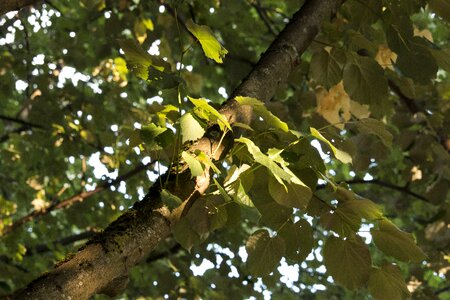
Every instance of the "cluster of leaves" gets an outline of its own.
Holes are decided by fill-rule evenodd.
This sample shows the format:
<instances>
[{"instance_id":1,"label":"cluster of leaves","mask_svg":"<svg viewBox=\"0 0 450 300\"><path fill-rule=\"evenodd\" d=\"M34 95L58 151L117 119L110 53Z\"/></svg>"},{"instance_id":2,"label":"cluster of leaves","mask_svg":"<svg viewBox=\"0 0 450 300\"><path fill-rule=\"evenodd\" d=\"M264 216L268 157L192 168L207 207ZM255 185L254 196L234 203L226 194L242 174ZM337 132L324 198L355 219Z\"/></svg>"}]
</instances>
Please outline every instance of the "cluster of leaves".
<instances>
[{"instance_id":1,"label":"cluster of leaves","mask_svg":"<svg viewBox=\"0 0 450 300\"><path fill-rule=\"evenodd\" d=\"M450 37L445 1L378 0L367 3L348 0L333 20L326 23L285 86L281 87L272 103L264 103L254 98L237 96L235 100L242 106L251 106L255 115L252 124L230 123L216 107L223 99L216 91L220 87L228 91L235 87L272 40L271 31L281 29L292 12L299 8L297 1L188 1L117 1L76 1L53 8L46 6L1 19L2 30L16 37L0 54L0 96L9 100L0 102L1 115L16 115L39 128L29 127L15 135L6 122L1 128L11 133L1 147L0 230L33 209L43 211L53 203L95 183L94 168L85 163L98 151L102 162L109 170L125 173L147 156L179 173L178 164L186 165L193 178L213 170L212 185L173 227L174 238L186 251L164 244L160 250L167 258L133 269L128 296L170 296L217 298L240 298L257 294L258 286L284 298L316 294L329 298L365 296L368 290L375 299L404 299L412 292L418 297L447 296L445 280L448 275L448 184L450 180L448 145L450 52L446 42ZM103 228L140 197L137 191L149 185L144 175L126 181L126 193L110 191L68 209L50 214L1 240L0 247L5 274L0 277L0 289L5 293L22 286L69 250L51 243L63 236L94 228ZM190 151L187 147L203 136L211 124L218 124L220 143L228 133L245 132L244 136L235 136L233 146L226 156L214 161L214 152ZM278 269L280 261L298 266L300 291L285 287ZM201 277L194 277L190 268L204 259L218 263ZM60 72L71 65L85 79L61 84ZM53 252L42 259L26 255L44 241ZM163 202L172 209L184 201L163 189ZM248 255L245 267L237 253L243 244ZM317 271L321 265L344 290ZM13 88L19 79L29 84L24 92ZM42 52L45 64L34 63L33 56ZM147 50L157 44L160 55L150 55ZM315 146L319 140L328 157L323 157ZM44 16L49 16L53 25L47 29ZM371 242L362 238L369 227ZM191 15L194 21L183 21L182 16ZM325 291L315 291L318 284L325 285ZM369 174L376 180L361 180ZM39 22L42 29L31 30ZM414 231L414 236L398 228ZM149 101L159 97L163 103ZM32 24L30 17L40 20ZM157 168L148 172L161 173Z\"/></svg>"}]
</instances>

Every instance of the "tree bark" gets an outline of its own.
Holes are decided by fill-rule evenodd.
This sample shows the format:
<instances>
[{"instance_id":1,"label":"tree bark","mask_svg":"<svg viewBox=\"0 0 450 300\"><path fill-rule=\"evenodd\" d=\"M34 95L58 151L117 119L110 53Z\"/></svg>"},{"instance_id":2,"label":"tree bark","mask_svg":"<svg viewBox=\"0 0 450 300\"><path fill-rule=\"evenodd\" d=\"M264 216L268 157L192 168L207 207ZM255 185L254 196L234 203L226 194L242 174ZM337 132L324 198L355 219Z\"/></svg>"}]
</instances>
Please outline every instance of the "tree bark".
<instances>
[{"instance_id":1,"label":"tree bark","mask_svg":"<svg viewBox=\"0 0 450 300\"><path fill-rule=\"evenodd\" d=\"M88 299L92 294L101 293L113 296L121 292L126 287L128 270L141 261L162 241L170 235L170 219L165 212L160 196L161 187L158 183L174 177L167 173L164 179L155 183L142 201L136 202L133 208L107 227L104 232L91 240L72 257L65 260L48 273L29 284L27 288L17 295L17 299ZM300 56L310 44L318 32L323 22L333 16L342 3L342 0L310 0L305 3L275 40L251 72L236 89L232 96L249 96L268 102L273 96L278 86L286 81L289 74L298 61ZM220 110L232 123L237 121L249 125L252 118L252 107L242 107L231 97ZM164 187L183 199L198 197L196 182L190 179L191 175L187 171L178 175L178 186L170 183ZM225 154L227 148L220 144L216 135L207 133L218 129L211 128L191 149L200 149L215 160ZM221 149L215 149L220 145Z\"/></svg>"},{"instance_id":2,"label":"tree bark","mask_svg":"<svg viewBox=\"0 0 450 300\"><path fill-rule=\"evenodd\" d=\"M37 3L41 1L42 0L2 0L0 3L0 16L9 12L22 9L23 8Z\"/></svg>"}]
</instances>

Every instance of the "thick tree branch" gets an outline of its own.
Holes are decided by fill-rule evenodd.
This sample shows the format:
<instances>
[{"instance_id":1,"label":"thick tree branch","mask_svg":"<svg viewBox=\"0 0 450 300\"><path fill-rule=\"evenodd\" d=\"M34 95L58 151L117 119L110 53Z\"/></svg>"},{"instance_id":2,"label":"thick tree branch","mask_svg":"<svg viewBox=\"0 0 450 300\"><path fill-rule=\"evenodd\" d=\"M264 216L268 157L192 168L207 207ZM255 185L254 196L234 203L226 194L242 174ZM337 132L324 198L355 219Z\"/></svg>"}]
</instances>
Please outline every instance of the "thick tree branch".
<instances>
[{"instance_id":1,"label":"thick tree branch","mask_svg":"<svg viewBox=\"0 0 450 300\"><path fill-rule=\"evenodd\" d=\"M11 11L19 10L25 7L41 2L41 0L2 0L0 3L0 16L7 13Z\"/></svg>"},{"instance_id":2,"label":"thick tree branch","mask_svg":"<svg viewBox=\"0 0 450 300\"><path fill-rule=\"evenodd\" d=\"M87 299L94 294L101 293L113 296L121 292L127 282L127 273L130 268L141 261L170 234L170 222L167 217L167 211L162 204L160 192L162 188L158 183L169 181L164 187L183 199L199 197L196 191L196 183L187 171L178 175L178 185L172 184L172 175L165 175L163 180L156 182L142 201L135 203L134 207L107 227L105 231L93 239L73 257L45 275L31 283L24 291L17 295L17 299ZM251 96L266 102L271 99L279 85L285 82L289 74L298 61L300 55L304 52L320 29L323 22L333 16L343 1L331 0L308 0L293 17L291 21L272 44L252 71L236 90L233 95ZM196 142L190 150L200 149L215 160L225 154L227 148L220 146L219 140L221 135L211 134L218 129L212 127L203 138ZM252 118L252 108L240 106L232 97L220 110L232 123L236 121L249 125Z\"/></svg>"},{"instance_id":3,"label":"thick tree branch","mask_svg":"<svg viewBox=\"0 0 450 300\"><path fill-rule=\"evenodd\" d=\"M94 190L90 191L83 191L77 194L63 200L59 201L55 199L53 203L47 208L43 210L34 210L28 214L15 221L9 226L5 228L1 234L5 235L10 233L24 224L39 217L49 214L52 211L68 207L72 205L77 202L81 202L90 197L107 189L112 186L119 184L122 181L126 181L126 180L143 171L146 170L151 163L145 165L141 164L132 170L120 176L113 180L106 181L97 186Z\"/></svg>"}]
</instances>

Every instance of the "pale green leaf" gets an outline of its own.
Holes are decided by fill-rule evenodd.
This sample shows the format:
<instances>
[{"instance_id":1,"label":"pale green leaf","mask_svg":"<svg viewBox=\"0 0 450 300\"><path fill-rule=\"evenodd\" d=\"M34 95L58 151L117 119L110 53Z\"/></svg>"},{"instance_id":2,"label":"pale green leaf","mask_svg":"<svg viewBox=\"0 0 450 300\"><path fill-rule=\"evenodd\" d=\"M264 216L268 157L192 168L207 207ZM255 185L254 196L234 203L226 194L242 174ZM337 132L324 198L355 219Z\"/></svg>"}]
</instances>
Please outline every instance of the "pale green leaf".
<instances>
[{"instance_id":1,"label":"pale green leaf","mask_svg":"<svg viewBox=\"0 0 450 300\"><path fill-rule=\"evenodd\" d=\"M426 256L422 250L416 245L412 235L406 232L402 231L392 223L386 219L384 219L379 222L379 229L372 228L371 233L375 244L382 252L399 260L407 262L420 262L426 258Z\"/></svg>"},{"instance_id":2,"label":"pale green leaf","mask_svg":"<svg viewBox=\"0 0 450 300\"><path fill-rule=\"evenodd\" d=\"M265 123L274 128L278 128L285 132L289 131L288 125L270 112L266 107L263 102L255 98L238 96L234 99L241 105L248 105L252 107L255 113L263 119Z\"/></svg>"},{"instance_id":3,"label":"pale green leaf","mask_svg":"<svg viewBox=\"0 0 450 300\"><path fill-rule=\"evenodd\" d=\"M344 240L331 236L326 242L323 251L324 263L328 272L333 278L337 282L349 289L354 290L365 285L369 278L371 269L371 257L367 245L358 237L348 238Z\"/></svg>"},{"instance_id":4,"label":"pale green leaf","mask_svg":"<svg viewBox=\"0 0 450 300\"><path fill-rule=\"evenodd\" d=\"M249 237L246 244L246 248L248 255L247 264L248 272L254 276L260 277L268 275L277 267L282 257L285 253L285 243L283 239L278 236L271 238L267 230L258 230Z\"/></svg>"},{"instance_id":5,"label":"pale green leaf","mask_svg":"<svg viewBox=\"0 0 450 300\"><path fill-rule=\"evenodd\" d=\"M401 300L410 298L410 293L404 280L402 273L400 269L397 265L390 264L386 264L380 268L373 268L371 273L368 285L369 290L373 297L378 300L383 300L387 299L392 300Z\"/></svg>"},{"instance_id":6,"label":"pale green leaf","mask_svg":"<svg viewBox=\"0 0 450 300\"><path fill-rule=\"evenodd\" d=\"M204 169L202 165L197 158L196 158L187 152L185 151L182 152L182 157L184 160L188 165L190 170L191 170L191 174L193 177L200 176L203 174Z\"/></svg>"},{"instance_id":7,"label":"pale green leaf","mask_svg":"<svg viewBox=\"0 0 450 300\"><path fill-rule=\"evenodd\" d=\"M377 136L381 141L384 145L390 148L392 146L393 136L386 128L386 125L382 122L378 120L370 118L363 118L365 119L360 119L356 124L357 127L360 132L369 134L373 134Z\"/></svg>"},{"instance_id":8,"label":"pale green leaf","mask_svg":"<svg viewBox=\"0 0 450 300\"><path fill-rule=\"evenodd\" d=\"M299 262L305 260L309 253L312 251L314 244L313 230L310 224L305 220L301 220L293 224L290 222L285 225L279 233L284 240L286 245L286 258Z\"/></svg>"},{"instance_id":9,"label":"pale green leaf","mask_svg":"<svg viewBox=\"0 0 450 300\"><path fill-rule=\"evenodd\" d=\"M311 127L310 130L311 134L315 137L328 145L337 159L344 163L352 163L352 160L351 156L347 153L343 151L338 149L329 141L316 129Z\"/></svg>"},{"instance_id":10,"label":"pale green leaf","mask_svg":"<svg viewBox=\"0 0 450 300\"><path fill-rule=\"evenodd\" d=\"M135 73L135 75L142 79L147 80L149 76L149 72L150 66L160 72L166 71L170 71L170 65L163 60L155 56L149 54L138 44L132 40L120 40L119 43L120 46L124 52L127 60L128 65L128 69Z\"/></svg>"},{"instance_id":11,"label":"pale green leaf","mask_svg":"<svg viewBox=\"0 0 450 300\"><path fill-rule=\"evenodd\" d=\"M249 152L253 157L256 162L264 166L271 171L272 174L277 180L280 184L284 185L283 180L292 183L303 186L309 189L302 181L285 166L282 168L268 156L261 152L258 146L257 146L250 140L246 138L242 137L234 141L243 143L246 145Z\"/></svg>"},{"instance_id":12,"label":"pale green leaf","mask_svg":"<svg viewBox=\"0 0 450 300\"><path fill-rule=\"evenodd\" d=\"M200 138L204 135L205 131L204 129L197 120L193 117L191 113L185 113L180 119L181 133L182 137L182 141L183 143L187 141L194 141Z\"/></svg>"},{"instance_id":13,"label":"pale green leaf","mask_svg":"<svg viewBox=\"0 0 450 300\"><path fill-rule=\"evenodd\" d=\"M199 117L201 117L211 122L217 122L222 131L226 128L230 130L232 130L230 125L228 121L225 116L221 114L204 99L203 98L197 99L189 97L188 96L189 99L195 106L197 108Z\"/></svg>"},{"instance_id":14,"label":"pale green leaf","mask_svg":"<svg viewBox=\"0 0 450 300\"><path fill-rule=\"evenodd\" d=\"M221 172L211 160L204 152L200 151L196 151L196 156L199 161L206 166L210 167L216 174L221 174Z\"/></svg>"},{"instance_id":15,"label":"pale green leaf","mask_svg":"<svg viewBox=\"0 0 450 300\"><path fill-rule=\"evenodd\" d=\"M210 28L204 25L198 25L191 21L193 20L187 20L186 25L187 29L198 39L206 56L214 60L218 63L222 63L225 56L228 52L219 42L214 36L211 31Z\"/></svg>"}]
</instances>

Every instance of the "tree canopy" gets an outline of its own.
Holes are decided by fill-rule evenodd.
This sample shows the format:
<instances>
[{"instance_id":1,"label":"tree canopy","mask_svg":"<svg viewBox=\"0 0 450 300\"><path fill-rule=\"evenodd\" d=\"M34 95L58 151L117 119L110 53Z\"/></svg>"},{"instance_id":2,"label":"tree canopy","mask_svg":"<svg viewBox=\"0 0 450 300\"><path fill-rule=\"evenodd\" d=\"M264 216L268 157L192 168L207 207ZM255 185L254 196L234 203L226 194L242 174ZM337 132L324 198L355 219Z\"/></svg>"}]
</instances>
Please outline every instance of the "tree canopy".
<instances>
[{"instance_id":1,"label":"tree canopy","mask_svg":"<svg viewBox=\"0 0 450 300\"><path fill-rule=\"evenodd\" d=\"M450 299L450 203L448 193L450 178L450 27L450 4L448 0L324 0L320 1L268 0L203 1L187 0L90 0L67 1L8 0L0 2L0 297L23 299L180 299L342 299Z\"/></svg>"}]
</instances>

